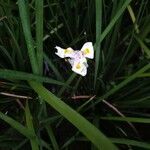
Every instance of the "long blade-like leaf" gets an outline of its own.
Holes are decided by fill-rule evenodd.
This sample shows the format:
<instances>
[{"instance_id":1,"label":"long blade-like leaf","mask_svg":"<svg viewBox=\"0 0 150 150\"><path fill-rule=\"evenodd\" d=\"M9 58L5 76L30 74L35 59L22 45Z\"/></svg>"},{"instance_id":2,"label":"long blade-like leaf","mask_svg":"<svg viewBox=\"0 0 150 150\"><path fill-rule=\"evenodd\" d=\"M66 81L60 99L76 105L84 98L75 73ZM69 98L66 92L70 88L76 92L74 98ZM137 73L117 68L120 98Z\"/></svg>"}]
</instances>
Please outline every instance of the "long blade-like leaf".
<instances>
[{"instance_id":1,"label":"long blade-like leaf","mask_svg":"<svg viewBox=\"0 0 150 150\"><path fill-rule=\"evenodd\" d=\"M33 80L41 82L49 83L59 85L64 85L68 86L64 83L47 77L44 77L36 75L29 73L17 71L10 70L4 69L0 69L0 78L4 79L8 79L8 80L12 79L19 80Z\"/></svg>"},{"instance_id":2,"label":"long blade-like leaf","mask_svg":"<svg viewBox=\"0 0 150 150\"><path fill-rule=\"evenodd\" d=\"M31 144L32 150L38 150L39 149L38 145L38 141L36 136L33 124L32 117L31 113L29 108L28 101L26 101L25 114L27 127L29 130L34 136L34 138L30 138L30 142Z\"/></svg>"},{"instance_id":3,"label":"long blade-like leaf","mask_svg":"<svg viewBox=\"0 0 150 150\"><path fill-rule=\"evenodd\" d=\"M1 112L0 113L0 119L4 120L6 122L15 129L23 135L27 137L27 138L31 138L35 136L31 133L30 132L28 129L18 122L10 117L6 115Z\"/></svg>"},{"instance_id":4,"label":"long blade-like leaf","mask_svg":"<svg viewBox=\"0 0 150 150\"><path fill-rule=\"evenodd\" d=\"M87 120L82 116L70 107L62 101L49 91L45 88L39 83L30 81L29 83L31 86L42 98L62 115L75 126L93 143L98 149L105 150L116 150L117 148L108 140L106 136L93 125Z\"/></svg>"},{"instance_id":5,"label":"long blade-like leaf","mask_svg":"<svg viewBox=\"0 0 150 150\"><path fill-rule=\"evenodd\" d=\"M35 53L33 41L31 33L29 17L29 15L27 7L28 7L26 2L24 1L26 0L18 0L19 11L21 20L22 21L22 25L23 29L26 42L28 50L28 52L31 64L32 69L35 74L38 74L38 69L39 71L37 61Z\"/></svg>"},{"instance_id":6,"label":"long blade-like leaf","mask_svg":"<svg viewBox=\"0 0 150 150\"><path fill-rule=\"evenodd\" d=\"M120 17L124 12L128 5L130 4L131 0L126 0L123 5L118 11L114 17L106 28L99 37L99 39L98 37L95 44L96 46L96 43L102 42L103 40L106 36L111 30L112 28Z\"/></svg>"},{"instance_id":7,"label":"long blade-like leaf","mask_svg":"<svg viewBox=\"0 0 150 150\"><path fill-rule=\"evenodd\" d=\"M100 35L101 35L102 21L102 0L97 0L95 1L96 9L96 41L97 41ZM101 55L101 49L100 42L96 42L95 49L96 50L96 54L95 57L96 57L95 61L96 59L95 69L94 84L94 88L96 85L97 77L100 63L101 59L100 61Z\"/></svg>"},{"instance_id":8,"label":"long blade-like leaf","mask_svg":"<svg viewBox=\"0 0 150 150\"><path fill-rule=\"evenodd\" d=\"M150 119L148 118L142 118L128 117L118 117L115 116L111 117L101 117L101 119L108 120L121 121L125 121L139 123L146 123L150 124Z\"/></svg>"},{"instance_id":9,"label":"long blade-like leaf","mask_svg":"<svg viewBox=\"0 0 150 150\"><path fill-rule=\"evenodd\" d=\"M111 140L113 143L120 144L130 145L143 148L148 149L150 149L150 144L149 143L141 142L133 140L127 139L115 138L111 138Z\"/></svg>"},{"instance_id":10,"label":"long blade-like leaf","mask_svg":"<svg viewBox=\"0 0 150 150\"><path fill-rule=\"evenodd\" d=\"M39 74L42 75L43 69L43 0L36 0L35 3L36 9L35 13L36 11L36 49L37 51L36 50L37 56L37 60L39 67Z\"/></svg>"}]
</instances>

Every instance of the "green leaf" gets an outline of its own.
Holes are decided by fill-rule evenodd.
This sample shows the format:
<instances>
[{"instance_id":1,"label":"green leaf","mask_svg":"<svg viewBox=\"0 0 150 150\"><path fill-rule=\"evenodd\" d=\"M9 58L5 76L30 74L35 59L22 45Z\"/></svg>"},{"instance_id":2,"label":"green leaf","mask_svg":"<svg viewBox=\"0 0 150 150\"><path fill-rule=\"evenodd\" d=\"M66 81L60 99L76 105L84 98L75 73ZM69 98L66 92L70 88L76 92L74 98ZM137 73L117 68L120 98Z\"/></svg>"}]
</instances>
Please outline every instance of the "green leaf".
<instances>
[{"instance_id":1,"label":"green leaf","mask_svg":"<svg viewBox=\"0 0 150 150\"><path fill-rule=\"evenodd\" d=\"M118 11L114 17L111 21L106 28L99 37L100 38L97 38L95 45L98 43L103 41L103 40L106 36L111 30L112 28L120 17L124 12L125 11L127 7L130 3L132 0L126 0L122 6Z\"/></svg>"},{"instance_id":2,"label":"green leaf","mask_svg":"<svg viewBox=\"0 0 150 150\"><path fill-rule=\"evenodd\" d=\"M150 57L150 50L139 37L135 35L136 36L134 36L137 41L140 45L141 47L147 55L149 59Z\"/></svg>"},{"instance_id":3,"label":"green leaf","mask_svg":"<svg viewBox=\"0 0 150 150\"><path fill-rule=\"evenodd\" d=\"M96 12L96 41L98 41L99 36L101 36L102 20L102 0L95 0ZM95 66L94 83L94 86L95 88L96 84L98 72L99 67L101 60L100 61L101 55L101 49L100 49L101 47L100 42L96 42L95 49L96 52L95 57L96 57L95 60L96 63Z\"/></svg>"},{"instance_id":4,"label":"green leaf","mask_svg":"<svg viewBox=\"0 0 150 150\"><path fill-rule=\"evenodd\" d=\"M35 11L36 15L36 46L37 60L39 67L39 74L42 75L43 71L43 0L36 0L35 3L35 7L36 7Z\"/></svg>"},{"instance_id":5,"label":"green leaf","mask_svg":"<svg viewBox=\"0 0 150 150\"><path fill-rule=\"evenodd\" d=\"M77 74L73 73L71 75L66 82L66 83L67 86L64 86L60 89L57 95L59 98L61 96L66 89L68 85L69 86L74 79L75 79L76 75Z\"/></svg>"},{"instance_id":6,"label":"green leaf","mask_svg":"<svg viewBox=\"0 0 150 150\"><path fill-rule=\"evenodd\" d=\"M19 11L22 24L23 29L26 42L28 50L28 52L31 64L32 70L35 74L38 74L39 69L38 68L37 59L35 53L33 41L31 33L30 22L28 8L28 3L25 2L25 0L18 0Z\"/></svg>"},{"instance_id":7,"label":"green leaf","mask_svg":"<svg viewBox=\"0 0 150 150\"><path fill-rule=\"evenodd\" d=\"M9 27L6 23L4 23L6 28L8 31L8 32L10 35L13 41L17 56L17 62L19 63L20 69L24 70L24 61L21 50L15 37L13 33Z\"/></svg>"},{"instance_id":8,"label":"green leaf","mask_svg":"<svg viewBox=\"0 0 150 150\"><path fill-rule=\"evenodd\" d=\"M130 76L126 79L121 82L113 88L107 92L102 96L98 98L97 99L93 104L86 108L86 110L90 109L92 107L102 101L102 100L107 98L112 95L119 90L125 86L129 83L137 78L142 74L149 69L150 69L150 64L145 65L143 68L142 68ZM92 101L90 100L88 101L83 104L82 105L84 106L90 103Z\"/></svg>"},{"instance_id":9,"label":"green leaf","mask_svg":"<svg viewBox=\"0 0 150 150\"><path fill-rule=\"evenodd\" d=\"M138 123L150 123L150 119L146 118L142 118L130 117L118 117L114 116L112 117L100 117L100 119L108 120L121 121L133 122Z\"/></svg>"},{"instance_id":10,"label":"green leaf","mask_svg":"<svg viewBox=\"0 0 150 150\"><path fill-rule=\"evenodd\" d=\"M140 75L149 69L150 69L150 64L145 65L143 68L142 68L130 76L126 79L124 80L109 91L105 94L99 98L98 98L96 102L94 102L94 106L95 105L101 101L103 99L108 98L108 97L116 92L122 88L135 79L139 77L139 75ZM90 108L89 106L88 110Z\"/></svg>"},{"instance_id":11,"label":"green leaf","mask_svg":"<svg viewBox=\"0 0 150 150\"><path fill-rule=\"evenodd\" d=\"M49 91L45 88L39 83L30 81L29 83L34 90L38 93L38 95L42 97L43 99L44 100L56 110L69 121L83 133L98 149L104 150L108 149L115 150L117 149L108 139L104 134L93 125L87 120L82 116L70 107L62 101Z\"/></svg>"},{"instance_id":12,"label":"green leaf","mask_svg":"<svg viewBox=\"0 0 150 150\"><path fill-rule=\"evenodd\" d=\"M53 71L55 74L58 80L64 81L64 80L61 74L57 68L56 66L55 68L55 66L52 62L50 58L44 53L44 59L45 59L47 63Z\"/></svg>"},{"instance_id":13,"label":"green leaf","mask_svg":"<svg viewBox=\"0 0 150 150\"><path fill-rule=\"evenodd\" d=\"M130 145L143 148L148 149L150 149L150 144L149 143L141 142L133 140L127 139L115 138L111 138L111 140L113 143L120 144Z\"/></svg>"},{"instance_id":14,"label":"green leaf","mask_svg":"<svg viewBox=\"0 0 150 150\"><path fill-rule=\"evenodd\" d=\"M59 146L58 145L54 134L51 126L50 125L46 125L45 127L49 137L53 146L54 150L59 150Z\"/></svg>"},{"instance_id":15,"label":"green leaf","mask_svg":"<svg viewBox=\"0 0 150 150\"><path fill-rule=\"evenodd\" d=\"M30 142L31 144L32 150L39 150L37 137L36 136L33 124L32 117L29 107L28 103L28 99L26 102L25 113L27 128L29 129L30 133L32 133L34 136L34 138L30 138Z\"/></svg>"},{"instance_id":16,"label":"green leaf","mask_svg":"<svg viewBox=\"0 0 150 150\"><path fill-rule=\"evenodd\" d=\"M23 72L10 70L4 69L0 69L0 78L4 79L8 79L8 80L12 79L19 80L33 80L41 82L49 83L59 85L64 85L68 86L64 83L59 81L46 77L39 76L34 74Z\"/></svg>"},{"instance_id":17,"label":"green leaf","mask_svg":"<svg viewBox=\"0 0 150 150\"><path fill-rule=\"evenodd\" d=\"M21 124L10 117L6 115L1 112L0 113L0 119L2 119L3 120L15 129L23 135L27 137L28 138L33 138L34 136L28 129Z\"/></svg>"}]
</instances>

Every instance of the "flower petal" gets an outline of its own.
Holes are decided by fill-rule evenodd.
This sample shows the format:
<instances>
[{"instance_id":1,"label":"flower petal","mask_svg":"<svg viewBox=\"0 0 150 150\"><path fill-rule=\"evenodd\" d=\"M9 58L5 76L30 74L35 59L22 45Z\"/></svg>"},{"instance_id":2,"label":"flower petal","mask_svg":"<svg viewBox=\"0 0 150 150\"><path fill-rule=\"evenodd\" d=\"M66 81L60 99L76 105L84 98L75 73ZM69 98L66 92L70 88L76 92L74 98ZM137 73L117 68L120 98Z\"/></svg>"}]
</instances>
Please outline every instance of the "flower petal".
<instances>
[{"instance_id":1,"label":"flower petal","mask_svg":"<svg viewBox=\"0 0 150 150\"><path fill-rule=\"evenodd\" d=\"M60 47L56 46L55 48L57 49L57 53L56 51L55 54L62 58L64 58L64 49Z\"/></svg>"},{"instance_id":2,"label":"flower petal","mask_svg":"<svg viewBox=\"0 0 150 150\"><path fill-rule=\"evenodd\" d=\"M71 65L73 68L74 63L74 59L68 59L68 61Z\"/></svg>"},{"instance_id":3,"label":"flower petal","mask_svg":"<svg viewBox=\"0 0 150 150\"><path fill-rule=\"evenodd\" d=\"M54 47L57 49L57 53L56 51L55 54L62 58L69 57L73 57L74 52L75 51L71 48L64 49L58 46Z\"/></svg>"},{"instance_id":4,"label":"flower petal","mask_svg":"<svg viewBox=\"0 0 150 150\"><path fill-rule=\"evenodd\" d=\"M64 49L64 53L65 57L71 57L71 59L74 55L74 50L73 49L69 47L70 48Z\"/></svg>"},{"instance_id":5,"label":"flower petal","mask_svg":"<svg viewBox=\"0 0 150 150\"><path fill-rule=\"evenodd\" d=\"M72 71L76 72L76 73L81 75L84 76L87 74L87 68L86 64L88 63L85 62L83 63L79 61L74 61L73 68L72 66Z\"/></svg>"},{"instance_id":6,"label":"flower petal","mask_svg":"<svg viewBox=\"0 0 150 150\"><path fill-rule=\"evenodd\" d=\"M86 42L81 49L82 54L83 52L84 57L92 59L94 58L94 50L92 42Z\"/></svg>"}]
</instances>

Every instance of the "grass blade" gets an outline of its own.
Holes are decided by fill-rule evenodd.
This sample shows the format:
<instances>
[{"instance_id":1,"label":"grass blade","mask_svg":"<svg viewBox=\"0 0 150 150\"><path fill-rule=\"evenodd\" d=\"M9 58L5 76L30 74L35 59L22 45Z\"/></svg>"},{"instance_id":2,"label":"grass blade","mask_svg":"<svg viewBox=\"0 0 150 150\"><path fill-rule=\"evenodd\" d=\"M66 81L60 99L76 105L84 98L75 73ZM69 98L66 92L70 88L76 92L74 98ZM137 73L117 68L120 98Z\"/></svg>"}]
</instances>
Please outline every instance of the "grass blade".
<instances>
[{"instance_id":1,"label":"grass blade","mask_svg":"<svg viewBox=\"0 0 150 150\"><path fill-rule=\"evenodd\" d=\"M137 34L140 32L138 26L136 22L136 20L132 7L129 5L127 8L130 15L132 21L134 25L135 30Z\"/></svg>"},{"instance_id":2,"label":"grass blade","mask_svg":"<svg viewBox=\"0 0 150 150\"><path fill-rule=\"evenodd\" d=\"M64 80L61 74L55 66L50 59L51 58L47 58L49 57L44 53L44 58L45 60L48 64L55 74L57 78L58 79L62 81L64 81Z\"/></svg>"},{"instance_id":3,"label":"grass blade","mask_svg":"<svg viewBox=\"0 0 150 150\"><path fill-rule=\"evenodd\" d=\"M8 32L13 40L15 48L16 48L17 60L17 61L19 65L20 69L24 70L24 61L21 50L15 37L13 33L7 24L4 22L5 26L8 31Z\"/></svg>"},{"instance_id":4,"label":"grass blade","mask_svg":"<svg viewBox=\"0 0 150 150\"><path fill-rule=\"evenodd\" d=\"M137 71L137 72L130 76L126 79L124 80L109 91L105 94L97 99L98 100L94 102L93 105L88 107L87 109L89 109L100 102L104 99L108 98L108 97L116 92L122 88L135 79L139 77L139 75L140 75L149 69L150 69L150 64L145 65L142 69L141 69ZM88 104L87 102L86 104Z\"/></svg>"},{"instance_id":5,"label":"grass blade","mask_svg":"<svg viewBox=\"0 0 150 150\"><path fill-rule=\"evenodd\" d=\"M150 64L145 65L143 68L142 68L132 75L130 76L119 84L112 89L103 96L105 98L106 98L111 95L115 93L115 92L119 90L127 84L134 80L135 79L141 74L148 70L149 68L150 70Z\"/></svg>"},{"instance_id":6,"label":"grass blade","mask_svg":"<svg viewBox=\"0 0 150 150\"><path fill-rule=\"evenodd\" d=\"M112 28L123 13L129 4L130 4L131 0L126 0L123 5L118 11L114 17L106 28L99 37L99 39L98 37L94 46L98 44L97 43L104 41L103 40L106 36L111 30Z\"/></svg>"},{"instance_id":7,"label":"grass blade","mask_svg":"<svg viewBox=\"0 0 150 150\"><path fill-rule=\"evenodd\" d=\"M37 60L39 67L39 74L42 75L43 69L43 0L36 0L35 3L36 10L35 8L36 15L36 46Z\"/></svg>"},{"instance_id":8,"label":"grass blade","mask_svg":"<svg viewBox=\"0 0 150 150\"><path fill-rule=\"evenodd\" d=\"M144 43L141 39L136 36L134 36L137 41L140 45L141 47L147 55L148 57L149 59L150 57L150 50Z\"/></svg>"},{"instance_id":9,"label":"grass blade","mask_svg":"<svg viewBox=\"0 0 150 150\"><path fill-rule=\"evenodd\" d=\"M120 144L130 145L142 148L149 149L150 149L150 144L149 143L141 142L133 140L127 139L115 138L111 138L111 140L113 143Z\"/></svg>"},{"instance_id":10,"label":"grass blade","mask_svg":"<svg viewBox=\"0 0 150 150\"><path fill-rule=\"evenodd\" d=\"M28 139L23 140L22 142L12 149L13 150L19 150L22 146L23 148L23 144L24 146L28 141Z\"/></svg>"},{"instance_id":11,"label":"grass blade","mask_svg":"<svg viewBox=\"0 0 150 150\"><path fill-rule=\"evenodd\" d=\"M60 81L55 80L47 77L44 77L36 75L29 73L17 71L10 70L4 69L0 69L0 78L4 79L8 79L8 80L12 79L19 80L33 80L41 82L49 83L59 85L64 85L68 86L66 84Z\"/></svg>"},{"instance_id":12,"label":"grass blade","mask_svg":"<svg viewBox=\"0 0 150 150\"><path fill-rule=\"evenodd\" d=\"M55 137L51 126L50 125L46 125L45 127L50 139L53 146L54 150L59 150L59 146L58 145Z\"/></svg>"},{"instance_id":13,"label":"grass blade","mask_svg":"<svg viewBox=\"0 0 150 150\"><path fill-rule=\"evenodd\" d=\"M69 86L74 79L75 79L76 75L77 74L73 73L72 74L68 79L66 82L66 84L67 86L63 86L59 91L57 95L59 98L61 96L66 89L67 87L68 86Z\"/></svg>"},{"instance_id":14,"label":"grass blade","mask_svg":"<svg viewBox=\"0 0 150 150\"><path fill-rule=\"evenodd\" d=\"M28 7L26 2L24 1L26 0L18 0L19 11L22 24L23 29L26 42L28 50L28 52L31 64L32 70L35 74L38 74L38 68L37 61L34 48L33 40L32 38L30 26L29 15L27 8Z\"/></svg>"},{"instance_id":15,"label":"grass blade","mask_svg":"<svg viewBox=\"0 0 150 150\"><path fill-rule=\"evenodd\" d=\"M78 113L62 101L49 91L45 88L39 83L35 82L29 82L29 83L31 86L43 99L44 100L55 109L69 121L81 131L98 149L104 150L109 149L114 150L118 149L105 137L105 135L100 131L93 125Z\"/></svg>"},{"instance_id":16,"label":"grass blade","mask_svg":"<svg viewBox=\"0 0 150 150\"><path fill-rule=\"evenodd\" d=\"M102 21L102 0L95 0L96 12L96 41L98 41L99 35L101 35ZM95 63L95 67L94 82L94 86L95 88L96 84L98 72L99 67L100 63L101 53L101 49L99 48L101 48L100 44L101 42L96 42L95 49L96 51L95 58L96 56L95 60L96 64Z\"/></svg>"},{"instance_id":17,"label":"grass blade","mask_svg":"<svg viewBox=\"0 0 150 150\"><path fill-rule=\"evenodd\" d=\"M150 123L150 119L146 118L142 118L128 117L118 117L114 116L112 117L101 117L100 119L108 120L121 121L125 121L139 123L147 123L145 124L149 123L148 124Z\"/></svg>"},{"instance_id":18,"label":"grass blade","mask_svg":"<svg viewBox=\"0 0 150 150\"><path fill-rule=\"evenodd\" d=\"M18 122L10 117L6 115L1 112L0 113L0 119L2 119L3 120L15 129L23 135L27 137L27 138L31 138L35 136L28 130L28 129Z\"/></svg>"},{"instance_id":19,"label":"grass blade","mask_svg":"<svg viewBox=\"0 0 150 150\"><path fill-rule=\"evenodd\" d=\"M26 101L25 114L27 127L31 134L32 133L34 136L34 138L30 138L30 142L31 144L32 150L39 150L37 137L36 136L33 124L32 120L32 116L29 108L28 101L29 100Z\"/></svg>"},{"instance_id":20,"label":"grass blade","mask_svg":"<svg viewBox=\"0 0 150 150\"><path fill-rule=\"evenodd\" d=\"M13 60L8 52L4 47L0 45L0 51L2 56L3 54L3 58L5 58L5 60L6 60L12 65L13 69L16 69L16 66Z\"/></svg>"}]
</instances>

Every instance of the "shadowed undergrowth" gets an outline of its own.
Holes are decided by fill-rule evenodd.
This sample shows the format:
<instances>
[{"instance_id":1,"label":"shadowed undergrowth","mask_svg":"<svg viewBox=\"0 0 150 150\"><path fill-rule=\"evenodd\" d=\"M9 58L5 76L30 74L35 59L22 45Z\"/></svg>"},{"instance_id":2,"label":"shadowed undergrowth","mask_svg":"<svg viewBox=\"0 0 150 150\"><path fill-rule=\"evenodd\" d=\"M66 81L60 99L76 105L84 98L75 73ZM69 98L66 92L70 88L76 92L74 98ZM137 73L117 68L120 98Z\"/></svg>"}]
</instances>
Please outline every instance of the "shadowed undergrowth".
<instances>
[{"instance_id":1,"label":"shadowed undergrowth","mask_svg":"<svg viewBox=\"0 0 150 150\"><path fill-rule=\"evenodd\" d=\"M129 149L133 150L150 149L150 145L149 140L150 136L149 132L150 114L149 115L150 99L150 65L149 61L150 55L150 2L147 0L136 1L132 0L94 0L84 0L80 1L76 0L52 0L54 1L46 0L18 0L18 2L1 0L0 3L0 134L0 149L11 150L47 150L57 150L61 149L68 150L80 149L93 150L99 149L104 150L118 150L116 149L124 150ZM61 59L55 55L55 45L66 48L71 47L77 50L82 47L83 44L88 41L93 42L95 55L94 60L88 60L88 74L84 77L78 75L71 71L71 67L67 60Z\"/></svg>"}]
</instances>

